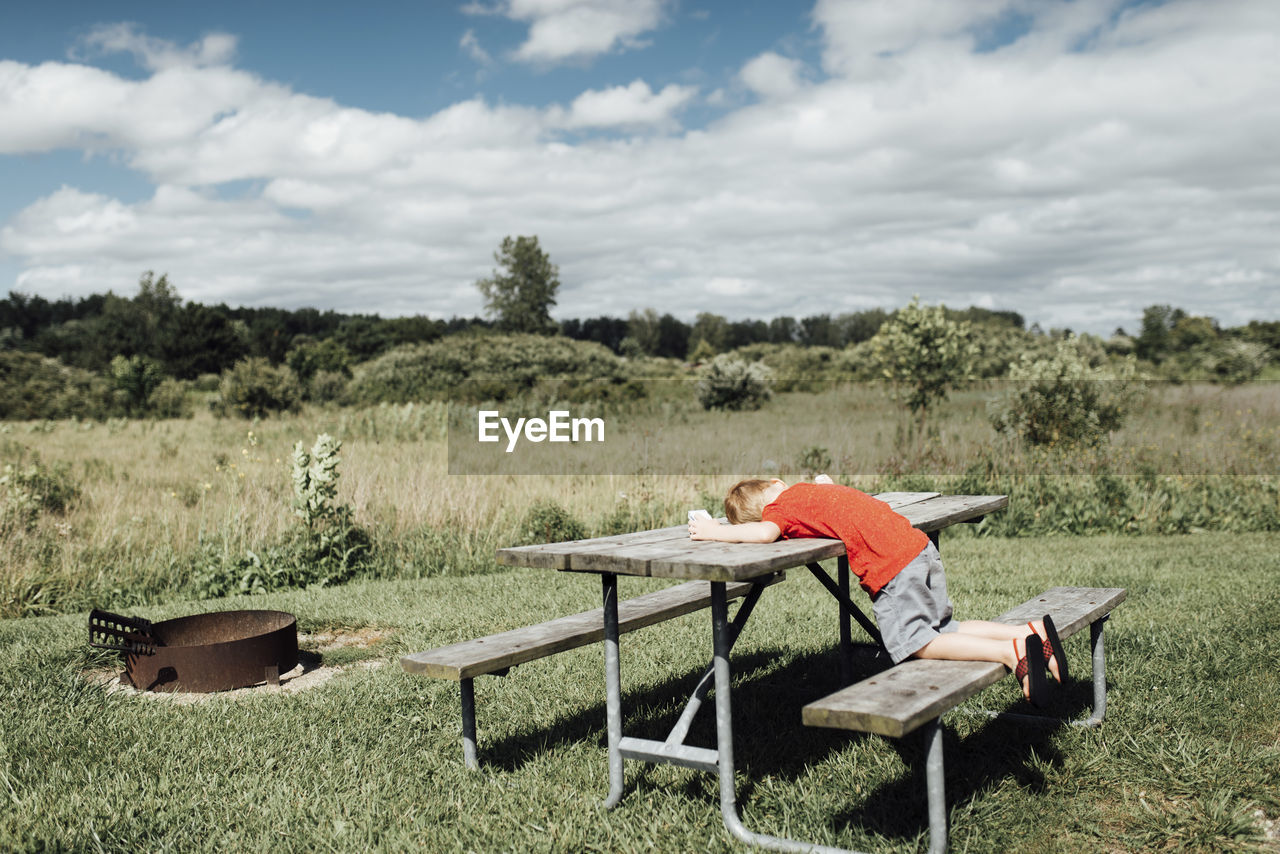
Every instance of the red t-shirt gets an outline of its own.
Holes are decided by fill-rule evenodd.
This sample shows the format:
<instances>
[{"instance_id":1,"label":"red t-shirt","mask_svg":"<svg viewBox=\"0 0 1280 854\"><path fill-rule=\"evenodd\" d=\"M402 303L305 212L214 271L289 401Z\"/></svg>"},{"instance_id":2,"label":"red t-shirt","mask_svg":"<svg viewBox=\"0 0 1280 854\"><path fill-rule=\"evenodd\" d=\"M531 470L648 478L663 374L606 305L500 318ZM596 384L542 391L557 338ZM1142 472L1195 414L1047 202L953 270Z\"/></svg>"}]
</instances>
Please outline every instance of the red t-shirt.
<instances>
[{"instance_id":1,"label":"red t-shirt","mask_svg":"<svg viewBox=\"0 0 1280 854\"><path fill-rule=\"evenodd\" d=\"M845 544L851 571L858 577L860 585L874 596L930 542L926 534L914 528L908 520L895 512L884 502L858 490L837 484L815 484L803 483L790 486L762 511L762 519L778 526L783 538L816 537L838 539Z\"/></svg>"}]
</instances>

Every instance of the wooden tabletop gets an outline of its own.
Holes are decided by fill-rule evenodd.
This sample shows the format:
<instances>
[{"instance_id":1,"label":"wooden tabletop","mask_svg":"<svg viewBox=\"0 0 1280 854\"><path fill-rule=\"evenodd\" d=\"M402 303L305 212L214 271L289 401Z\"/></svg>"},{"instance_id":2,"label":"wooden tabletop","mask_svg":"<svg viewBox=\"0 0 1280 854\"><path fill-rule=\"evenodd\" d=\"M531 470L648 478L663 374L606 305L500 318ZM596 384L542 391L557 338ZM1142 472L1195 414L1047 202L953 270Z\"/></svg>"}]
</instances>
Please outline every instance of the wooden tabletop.
<instances>
[{"instance_id":1,"label":"wooden tabletop","mask_svg":"<svg viewBox=\"0 0 1280 854\"><path fill-rule=\"evenodd\" d=\"M677 526L628 534L565 542L500 549L496 554L499 564L561 570L715 581L741 581L845 554L843 544L837 540L814 538L782 540L766 544L737 544L689 540L687 523ZM975 521L1008 505L1007 495L972 496L898 492L875 495L927 534L957 523Z\"/></svg>"}]
</instances>

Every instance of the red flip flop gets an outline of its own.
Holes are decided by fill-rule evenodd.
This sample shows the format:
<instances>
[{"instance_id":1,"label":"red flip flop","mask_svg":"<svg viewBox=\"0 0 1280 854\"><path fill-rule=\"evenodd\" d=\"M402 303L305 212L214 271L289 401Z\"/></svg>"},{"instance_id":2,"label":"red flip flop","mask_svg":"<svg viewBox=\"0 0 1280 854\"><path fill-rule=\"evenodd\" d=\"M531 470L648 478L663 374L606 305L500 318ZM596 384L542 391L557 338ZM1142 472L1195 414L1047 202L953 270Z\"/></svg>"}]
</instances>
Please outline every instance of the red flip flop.
<instances>
[{"instance_id":1,"label":"red flip flop","mask_svg":"<svg viewBox=\"0 0 1280 854\"><path fill-rule=\"evenodd\" d=\"M1028 700L1037 707L1043 707L1047 701L1049 689L1046 673L1046 665L1041 656L1026 653L1035 649L1040 642L1039 636L1033 633L1024 640L1024 654L1018 658L1014 674L1020 683L1027 678ZM1013 640L1014 655L1018 656L1017 640Z\"/></svg>"},{"instance_id":2,"label":"red flip flop","mask_svg":"<svg viewBox=\"0 0 1280 854\"><path fill-rule=\"evenodd\" d=\"M1056 628L1050 615L1046 614L1042 620L1044 626L1045 636L1041 642L1044 660L1046 667L1051 659L1056 659L1058 666L1058 680L1060 684L1065 684L1069 677L1067 660ZM1028 627L1035 633L1034 625L1029 622ZM1040 640L1037 632L1037 640Z\"/></svg>"}]
</instances>

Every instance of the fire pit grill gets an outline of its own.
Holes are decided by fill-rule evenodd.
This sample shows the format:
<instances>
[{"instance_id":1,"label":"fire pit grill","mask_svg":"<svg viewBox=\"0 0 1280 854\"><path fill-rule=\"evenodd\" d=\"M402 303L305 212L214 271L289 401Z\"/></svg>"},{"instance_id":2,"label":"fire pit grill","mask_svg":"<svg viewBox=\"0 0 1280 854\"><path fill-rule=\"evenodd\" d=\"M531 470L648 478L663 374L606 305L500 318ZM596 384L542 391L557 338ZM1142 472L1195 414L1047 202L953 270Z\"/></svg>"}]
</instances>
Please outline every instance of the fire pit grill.
<instances>
[{"instance_id":1,"label":"fire pit grill","mask_svg":"<svg viewBox=\"0 0 1280 854\"><path fill-rule=\"evenodd\" d=\"M279 675L291 671L298 663L296 616L285 612L266 610L242 610L200 614L153 623L144 619L95 610L89 616L90 645L125 653L127 681L140 690L206 692L228 690L266 682L279 685Z\"/></svg>"}]
</instances>

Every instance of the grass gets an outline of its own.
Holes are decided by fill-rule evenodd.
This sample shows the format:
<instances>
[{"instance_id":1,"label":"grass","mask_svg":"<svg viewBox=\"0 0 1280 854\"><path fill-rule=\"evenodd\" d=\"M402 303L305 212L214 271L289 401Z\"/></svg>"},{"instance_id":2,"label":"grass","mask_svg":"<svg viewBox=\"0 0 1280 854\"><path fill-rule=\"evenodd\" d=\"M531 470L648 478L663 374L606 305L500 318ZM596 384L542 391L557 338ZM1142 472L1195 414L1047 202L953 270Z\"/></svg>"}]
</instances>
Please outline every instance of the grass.
<instances>
[{"instance_id":1,"label":"grass","mask_svg":"<svg viewBox=\"0 0 1280 854\"><path fill-rule=\"evenodd\" d=\"M669 382L648 400L618 406L610 417L688 458L690 448L732 449L739 456L733 467L691 469L703 473L622 475L635 460L624 448L590 474L553 476L450 476L446 406L440 404L321 410L252 423L202 414L180 421L43 422L0 424L0 463L37 456L48 466L63 465L81 496L65 513L45 513L31 531L4 527L5 490L0 485L0 545L8 558L0 576L0 616L63 612L98 605L119 611L191 594L193 578L279 544L295 526L288 462L295 441L309 447L322 431L344 441L338 497L373 536L376 549L367 572L372 577L399 578L491 572L493 551L519 537L523 514L535 501L552 496L592 532L676 523L690 506L714 507L736 477L749 474L801 475L805 453L818 448L862 489L899 488L904 477L916 488L940 489L984 460L995 477L1016 478L1023 472L1124 477L1127 487L1100 496L1090 481L1076 517L1087 520L1089 505L1139 532L1198 528L1269 529L1277 516L1274 482L1280 469L1280 384L1259 382L1236 388L1196 385L1159 387L1104 449L1074 452L1032 452L1000 444L985 417L985 403L993 388L955 394L931 419L933 435L923 438L904 434L906 420L879 388L860 386L819 394L782 394L760 412L706 413L696 406L685 384ZM1202 494L1186 482L1208 474L1228 482ZM1205 503L1232 505L1230 514L1206 517ZM1049 483L1019 505L1029 506L1060 487ZM1018 524L1031 534L1040 530L1030 516Z\"/></svg>"},{"instance_id":2,"label":"grass","mask_svg":"<svg viewBox=\"0 0 1280 854\"><path fill-rule=\"evenodd\" d=\"M628 764L626 797L611 813L597 806L607 787L600 649L571 651L477 683L482 774L461 768L456 684L407 676L395 662L398 655L595 606L600 588L593 577L509 569L484 575L381 581L212 602L175 602L145 609L152 620L223 606L281 608L298 614L302 631L378 628L386 637L373 653L384 667L354 667L312 690L178 705L158 698L108 694L83 676L108 660L87 650L83 614L0 620L0 699L5 709L0 751L0 850L152 851L742 851L721 826L714 777L689 770ZM1209 533L1182 537L947 538L942 541L951 590L961 616L991 616L1051 585L1125 586L1130 594L1107 627L1109 708L1101 729L1019 727L958 712L944 718L952 851L1278 851L1263 829L1280 815L1280 682L1270 665L1280 614L1274 535ZM747 826L763 832L876 851L920 851L927 836L918 739L890 740L801 727L799 706L836 688L832 602L811 578L799 573L764 597L734 655L739 799ZM627 733L653 737L666 732L709 652L709 626L705 612L623 637ZM965 708L1019 706L1014 680L1006 679ZM1084 714L1090 689L1082 682L1063 699L1061 712ZM1087 644L1067 641L1073 672L1088 674ZM701 719L691 742L711 744L711 724ZM650 588L653 582L623 579L624 596Z\"/></svg>"}]
</instances>

